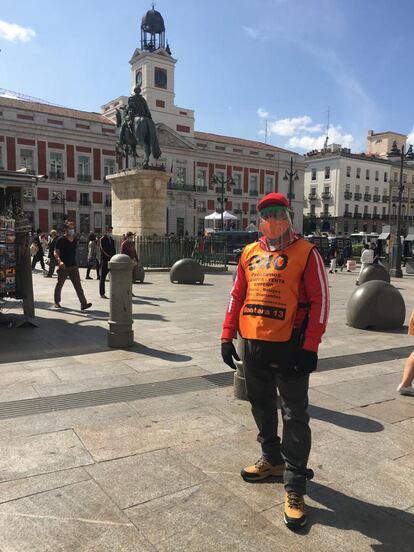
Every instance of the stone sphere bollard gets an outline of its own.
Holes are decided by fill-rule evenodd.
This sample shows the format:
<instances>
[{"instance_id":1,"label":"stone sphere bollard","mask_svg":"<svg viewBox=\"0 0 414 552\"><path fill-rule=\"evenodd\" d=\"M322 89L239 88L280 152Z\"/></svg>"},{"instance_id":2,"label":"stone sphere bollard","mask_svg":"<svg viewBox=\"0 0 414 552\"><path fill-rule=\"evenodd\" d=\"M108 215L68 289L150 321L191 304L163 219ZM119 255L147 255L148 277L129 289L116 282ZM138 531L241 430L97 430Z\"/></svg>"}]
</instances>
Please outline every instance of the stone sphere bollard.
<instances>
[{"instance_id":1,"label":"stone sphere bollard","mask_svg":"<svg viewBox=\"0 0 414 552\"><path fill-rule=\"evenodd\" d=\"M361 285L354 291L349 300L347 306L347 322L349 326L361 329L371 329L382 330L397 329L403 326L405 318L405 304L402 296L398 290L390 284L386 282L378 280L372 280Z\"/></svg>"},{"instance_id":2,"label":"stone sphere bollard","mask_svg":"<svg viewBox=\"0 0 414 552\"><path fill-rule=\"evenodd\" d=\"M362 271L358 279L360 284L365 283L369 281L378 280L390 283L390 276L386 268L379 264L368 264Z\"/></svg>"},{"instance_id":3,"label":"stone sphere bollard","mask_svg":"<svg viewBox=\"0 0 414 552\"><path fill-rule=\"evenodd\" d=\"M172 267L170 273L170 279L171 283L188 284L194 284L198 283L203 284L204 280L204 270L202 266L197 262L193 259L189 258L184 258L176 262Z\"/></svg>"},{"instance_id":4,"label":"stone sphere bollard","mask_svg":"<svg viewBox=\"0 0 414 552\"><path fill-rule=\"evenodd\" d=\"M108 340L108 346L115 348L123 348L132 346L134 343L134 336L132 328L132 280L131 276L133 263L129 256L122 254L117 254L111 258L108 264L111 272L110 285L110 310Z\"/></svg>"}]
</instances>

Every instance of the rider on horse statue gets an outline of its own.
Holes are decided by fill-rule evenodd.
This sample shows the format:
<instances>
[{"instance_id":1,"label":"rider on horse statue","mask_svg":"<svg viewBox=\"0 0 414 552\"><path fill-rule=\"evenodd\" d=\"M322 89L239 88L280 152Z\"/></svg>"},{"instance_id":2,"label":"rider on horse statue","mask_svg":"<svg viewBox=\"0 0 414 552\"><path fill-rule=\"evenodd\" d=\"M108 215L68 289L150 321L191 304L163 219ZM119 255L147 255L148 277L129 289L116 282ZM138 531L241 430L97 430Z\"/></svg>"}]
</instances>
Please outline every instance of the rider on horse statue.
<instances>
[{"instance_id":1,"label":"rider on horse statue","mask_svg":"<svg viewBox=\"0 0 414 552\"><path fill-rule=\"evenodd\" d=\"M136 161L136 146L139 145L143 147L145 152L145 157L142 165L144 169L149 166L149 158L152 151L153 158L158 159L161 155L161 151L159 146L156 128L146 101L141 94L141 87L137 85L134 89L134 94L129 97L127 105L117 111L117 126L121 127L119 141L120 146L126 146L126 156L130 149Z\"/></svg>"}]
</instances>

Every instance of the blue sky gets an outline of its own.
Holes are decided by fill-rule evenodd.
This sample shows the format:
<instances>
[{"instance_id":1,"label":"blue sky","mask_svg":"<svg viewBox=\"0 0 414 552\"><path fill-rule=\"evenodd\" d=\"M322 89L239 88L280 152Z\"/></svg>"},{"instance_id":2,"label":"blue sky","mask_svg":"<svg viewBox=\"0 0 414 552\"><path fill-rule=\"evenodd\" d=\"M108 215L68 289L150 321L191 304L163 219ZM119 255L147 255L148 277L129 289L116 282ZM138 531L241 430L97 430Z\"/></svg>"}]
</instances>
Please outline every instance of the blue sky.
<instances>
[{"instance_id":1,"label":"blue sky","mask_svg":"<svg viewBox=\"0 0 414 552\"><path fill-rule=\"evenodd\" d=\"M204 131L262 140L266 118L269 131L268 142L302 152L322 144L326 126L328 105L331 111L330 139L360 152L364 149L368 129L412 133L414 121L411 96L414 80L412 65L414 46L414 3L409 0L233 0L158 0L155 7L163 14L172 53L178 60L176 72L176 105L196 109L196 129ZM129 60L139 42L141 17L150 6L150 1L124 0L117 4L108 0L73 0L69 2L45 0L3 1L0 16L0 87L44 99L68 107L97 111L104 102L129 92L130 81Z\"/></svg>"}]
</instances>

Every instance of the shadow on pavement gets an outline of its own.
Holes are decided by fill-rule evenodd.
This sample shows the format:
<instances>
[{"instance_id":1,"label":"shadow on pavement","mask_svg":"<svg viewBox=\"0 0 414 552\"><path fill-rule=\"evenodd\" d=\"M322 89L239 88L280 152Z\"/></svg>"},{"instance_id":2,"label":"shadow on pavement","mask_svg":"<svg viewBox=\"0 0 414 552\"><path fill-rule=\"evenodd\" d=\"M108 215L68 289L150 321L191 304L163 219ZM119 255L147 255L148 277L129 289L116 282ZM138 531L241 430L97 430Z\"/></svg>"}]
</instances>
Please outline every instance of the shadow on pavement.
<instances>
[{"instance_id":1,"label":"shadow on pavement","mask_svg":"<svg viewBox=\"0 0 414 552\"><path fill-rule=\"evenodd\" d=\"M308 494L312 499L328 509L307 506L309 514L309 523L301 533L305 534L311 531L313 526L318 524L344 531L358 532L368 538L380 542L377 544L371 543L372 550L376 552L412 552L414 540L414 514L392 507L377 505L345 494L339 491L312 481L308 485ZM358 544L355 542L355 550L358 550ZM353 538L350 533L350 544Z\"/></svg>"},{"instance_id":2,"label":"shadow on pavement","mask_svg":"<svg viewBox=\"0 0 414 552\"><path fill-rule=\"evenodd\" d=\"M309 405L309 413L311 417L319 420L333 424L340 427L359 432L370 433L379 432L384 430L384 426L379 422L362 416L330 410L319 406Z\"/></svg>"},{"instance_id":3,"label":"shadow on pavement","mask_svg":"<svg viewBox=\"0 0 414 552\"><path fill-rule=\"evenodd\" d=\"M26 362L45 359L69 357L75 355L79 355L115 351L107 346L107 328L94 323L94 316L87 316L86 312L81 315L79 320L75 322L69 322L60 318L50 318L36 316L37 328L17 328L9 329L4 326L0 326L0 340L1 346L0 367L3 363ZM174 362L185 362L192 359L190 355L178 354L152 348L137 343L132 347L126 349L133 358L133 353L164 359ZM109 315L105 313L105 320ZM162 316L156 320L163 320Z\"/></svg>"}]
</instances>

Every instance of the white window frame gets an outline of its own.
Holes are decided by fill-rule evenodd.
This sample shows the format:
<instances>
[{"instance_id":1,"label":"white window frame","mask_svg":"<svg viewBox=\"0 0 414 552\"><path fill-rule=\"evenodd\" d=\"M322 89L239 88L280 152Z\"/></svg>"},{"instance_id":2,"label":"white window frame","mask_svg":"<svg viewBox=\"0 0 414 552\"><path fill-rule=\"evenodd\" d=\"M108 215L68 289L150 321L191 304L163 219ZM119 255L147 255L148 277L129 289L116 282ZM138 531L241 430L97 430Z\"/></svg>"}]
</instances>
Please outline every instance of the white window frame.
<instances>
[{"instance_id":1,"label":"white window frame","mask_svg":"<svg viewBox=\"0 0 414 552\"><path fill-rule=\"evenodd\" d=\"M90 156L84 155L79 155L77 158L77 173L78 175L87 176L91 176L91 160ZM87 166L88 170L86 173L85 166ZM88 163L84 164L84 162L86 159ZM82 166L82 170L80 170L81 165ZM81 162L82 159L82 164Z\"/></svg>"},{"instance_id":2,"label":"white window frame","mask_svg":"<svg viewBox=\"0 0 414 552\"><path fill-rule=\"evenodd\" d=\"M274 177L270 175L265 175L265 195L274 191ZM270 182L270 186L269 184Z\"/></svg>"},{"instance_id":3,"label":"white window frame","mask_svg":"<svg viewBox=\"0 0 414 552\"><path fill-rule=\"evenodd\" d=\"M22 147L20 148L19 149L19 168L23 168L25 167L30 171L36 172L35 155L35 150L34 148L26 147ZM22 161L22 152L31 152L32 163L32 167L31 168L27 167L27 164L23 164Z\"/></svg>"},{"instance_id":4,"label":"white window frame","mask_svg":"<svg viewBox=\"0 0 414 552\"><path fill-rule=\"evenodd\" d=\"M111 158L105 158L104 156L103 163L103 173L104 177L115 173L116 166L115 159ZM109 172L108 168L112 168L112 172Z\"/></svg>"}]
</instances>

